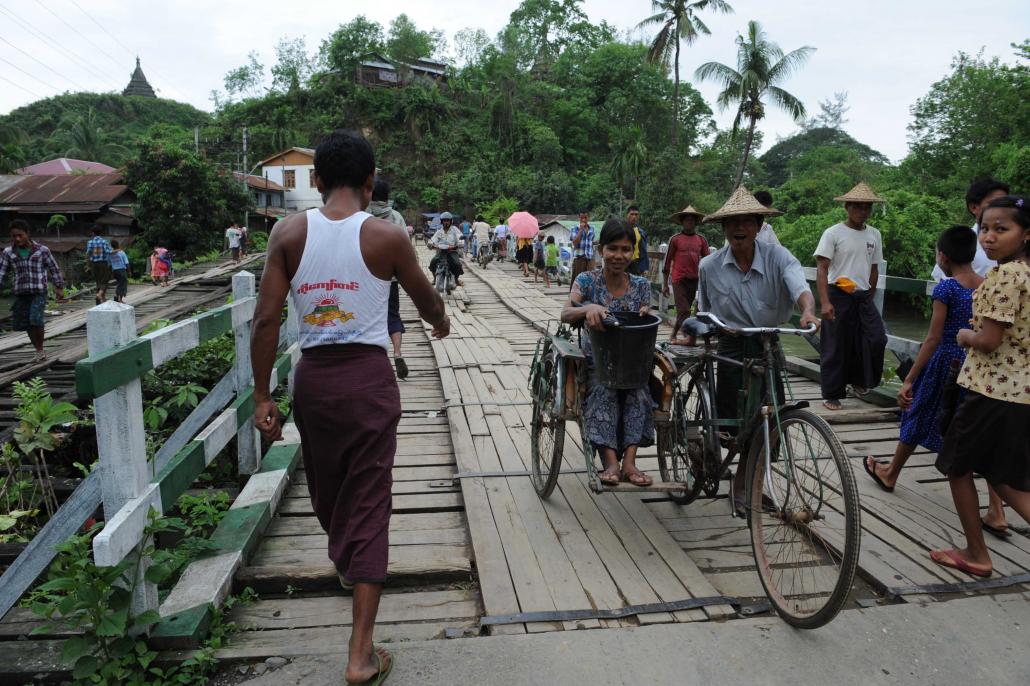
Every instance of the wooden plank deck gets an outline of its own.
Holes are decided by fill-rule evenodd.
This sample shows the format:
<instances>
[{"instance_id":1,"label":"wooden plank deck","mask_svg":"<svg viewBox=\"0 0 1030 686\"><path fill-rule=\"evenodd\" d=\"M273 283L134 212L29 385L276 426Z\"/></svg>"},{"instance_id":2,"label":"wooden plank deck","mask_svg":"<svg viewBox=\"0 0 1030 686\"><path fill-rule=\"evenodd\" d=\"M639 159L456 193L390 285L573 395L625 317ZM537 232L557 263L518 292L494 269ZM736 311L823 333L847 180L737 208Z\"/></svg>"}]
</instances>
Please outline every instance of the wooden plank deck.
<instances>
[{"instance_id":1,"label":"wooden plank deck","mask_svg":"<svg viewBox=\"0 0 1030 686\"><path fill-rule=\"evenodd\" d=\"M876 596L888 588L969 581L970 577L934 564L927 555L931 548L952 547L964 540L946 481L933 465L936 455L921 448L910 458L893 494L884 493L865 474L861 461L868 455L889 461L898 440L897 414L855 398L845 399L843 412L832 413L821 406L819 384L798 375L791 375L791 388L795 398L809 400L813 411L827 419L849 453L861 497L863 530L859 573L867 587L857 584L852 599ZM748 531L745 521L731 517L725 499L700 500L684 508L668 500L638 495L719 591L728 595L750 596L756 589L761 594L753 568ZM541 322L556 318L568 288L542 289L523 278L514 265L493 263L484 276L500 302L519 310L522 321ZM1030 559L1026 559L1030 539L1017 533L1006 542L987 536L997 575L1016 575L1030 570ZM982 507L986 509L986 485L978 478ZM652 466L646 457L654 454L653 448L641 452L644 466ZM1020 518L1008 509L1009 521L1019 524ZM930 596L916 595L909 600L930 601Z\"/></svg>"}]
</instances>

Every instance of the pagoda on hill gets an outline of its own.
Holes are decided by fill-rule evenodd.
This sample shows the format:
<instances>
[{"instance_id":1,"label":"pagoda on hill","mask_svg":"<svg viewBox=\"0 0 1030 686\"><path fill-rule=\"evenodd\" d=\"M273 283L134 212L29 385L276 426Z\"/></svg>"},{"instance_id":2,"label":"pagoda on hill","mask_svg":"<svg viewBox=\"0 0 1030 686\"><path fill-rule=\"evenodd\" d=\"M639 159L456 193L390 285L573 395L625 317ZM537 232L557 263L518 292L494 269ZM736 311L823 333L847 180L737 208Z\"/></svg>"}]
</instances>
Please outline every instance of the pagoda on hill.
<instances>
[{"instance_id":1,"label":"pagoda on hill","mask_svg":"<svg viewBox=\"0 0 1030 686\"><path fill-rule=\"evenodd\" d=\"M133 71L130 81L126 87L122 92L123 96L136 96L156 98L156 94L143 73L140 64L140 60L137 56L135 70Z\"/></svg>"}]
</instances>

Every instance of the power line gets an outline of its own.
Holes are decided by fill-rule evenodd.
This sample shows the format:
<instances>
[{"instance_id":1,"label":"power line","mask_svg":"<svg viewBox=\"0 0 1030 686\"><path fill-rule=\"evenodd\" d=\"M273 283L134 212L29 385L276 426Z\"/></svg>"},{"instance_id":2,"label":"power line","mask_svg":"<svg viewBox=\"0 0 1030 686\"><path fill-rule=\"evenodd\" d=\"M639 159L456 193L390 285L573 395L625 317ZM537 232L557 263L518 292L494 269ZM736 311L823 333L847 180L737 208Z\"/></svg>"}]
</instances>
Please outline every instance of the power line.
<instances>
[{"instance_id":1,"label":"power line","mask_svg":"<svg viewBox=\"0 0 1030 686\"><path fill-rule=\"evenodd\" d=\"M53 49L61 53L73 63L78 66L92 77L107 81L108 76L94 68L87 60L39 32L30 24L16 15L5 7L0 4L0 11L7 15L25 29L48 45Z\"/></svg>"},{"instance_id":2,"label":"power line","mask_svg":"<svg viewBox=\"0 0 1030 686\"><path fill-rule=\"evenodd\" d=\"M14 86L24 91L37 98L41 98L45 97L29 89L24 87L17 83L1 75L0 74L0 79L1 79Z\"/></svg>"},{"instance_id":3,"label":"power line","mask_svg":"<svg viewBox=\"0 0 1030 686\"><path fill-rule=\"evenodd\" d=\"M81 90L85 90L81 85L53 69L33 55L19 48L1 36L0 35L0 40L20 52L25 56L35 61L53 73L72 84L72 85Z\"/></svg>"},{"instance_id":4,"label":"power line","mask_svg":"<svg viewBox=\"0 0 1030 686\"><path fill-rule=\"evenodd\" d=\"M54 86L48 83L28 72L22 69L8 60L0 56L0 61L5 62L13 68L40 83L50 89L60 92L61 89Z\"/></svg>"},{"instance_id":5,"label":"power line","mask_svg":"<svg viewBox=\"0 0 1030 686\"><path fill-rule=\"evenodd\" d=\"M110 60L121 69L121 64L95 43L76 28L76 27L69 23L51 9L41 2L41 0L36 0L36 4L43 8L78 35L94 47L102 54Z\"/></svg>"},{"instance_id":6,"label":"power line","mask_svg":"<svg viewBox=\"0 0 1030 686\"><path fill-rule=\"evenodd\" d=\"M74 6L94 24L102 30L106 34L117 44L130 55L134 57L138 56L137 53L130 49L108 30L104 25L99 22L74 0L69 0ZM148 70L166 84L183 99L188 99L187 95L173 85L171 81L149 66Z\"/></svg>"},{"instance_id":7,"label":"power line","mask_svg":"<svg viewBox=\"0 0 1030 686\"><path fill-rule=\"evenodd\" d=\"M116 43L124 49L131 56L135 56L135 52L129 48L116 37L107 30L107 28L100 23L87 12L74 0L69 0L73 5L105 33Z\"/></svg>"}]
</instances>

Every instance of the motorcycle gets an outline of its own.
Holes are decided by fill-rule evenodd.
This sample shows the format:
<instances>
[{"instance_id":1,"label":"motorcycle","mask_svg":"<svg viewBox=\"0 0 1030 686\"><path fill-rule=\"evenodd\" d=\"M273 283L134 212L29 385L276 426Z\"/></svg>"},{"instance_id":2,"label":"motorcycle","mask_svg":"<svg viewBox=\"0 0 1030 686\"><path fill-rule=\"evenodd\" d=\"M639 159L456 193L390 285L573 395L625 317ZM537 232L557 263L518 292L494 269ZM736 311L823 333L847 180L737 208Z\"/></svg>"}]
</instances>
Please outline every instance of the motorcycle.
<instances>
[{"instance_id":1,"label":"motorcycle","mask_svg":"<svg viewBox=\"0 0 1030 686\"><path fill-rule=\"evenodd\" d=\"M456 286L456 277L450 270L446 250L439 250L437 256L437 262L434 275L434 285L437 291L442 295L451 293Z\"/></svg>"},{"instance_id":2,"label":"motorcycle","mask_svg":"<svg viewBox=\"0 0 1030 686\"><path fill-rule=\"evenodd\" d=\"M485 268L495 257L492 247L492 241L487 241L480 245L478 251L477 260L481 268Z\"/></svg>"}]
</instances>

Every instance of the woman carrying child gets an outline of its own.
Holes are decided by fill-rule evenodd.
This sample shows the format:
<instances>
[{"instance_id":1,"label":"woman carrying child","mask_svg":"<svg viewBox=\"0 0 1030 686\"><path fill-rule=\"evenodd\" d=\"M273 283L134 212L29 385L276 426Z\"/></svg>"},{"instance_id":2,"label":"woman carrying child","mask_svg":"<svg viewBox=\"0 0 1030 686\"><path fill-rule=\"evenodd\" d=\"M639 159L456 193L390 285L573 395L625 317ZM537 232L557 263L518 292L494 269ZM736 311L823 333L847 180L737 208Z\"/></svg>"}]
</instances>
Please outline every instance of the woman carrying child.
<instances>
[{"instance_id":1,"label":"woman carrying child","mask_svg":"<svg viewBox=\"0 0 1030 686\"><path fill-rule=\"evenodd\" d=\"M935 466L947 476L968 547L961 549L933 550L930 556L935 563L981 577L989 577L994 569L983 536L978 494L972 473L982 474L1007 504L1025 520L1030 522L1030 253L1030 208L1025 198L1007 195L990 202L979 220L979 241L988 257L999 263L988 272L973 298L973 328L958 331L956 342L968 351L957 382L966 391L947 430Z\"/></svg>"}]
</instances>

